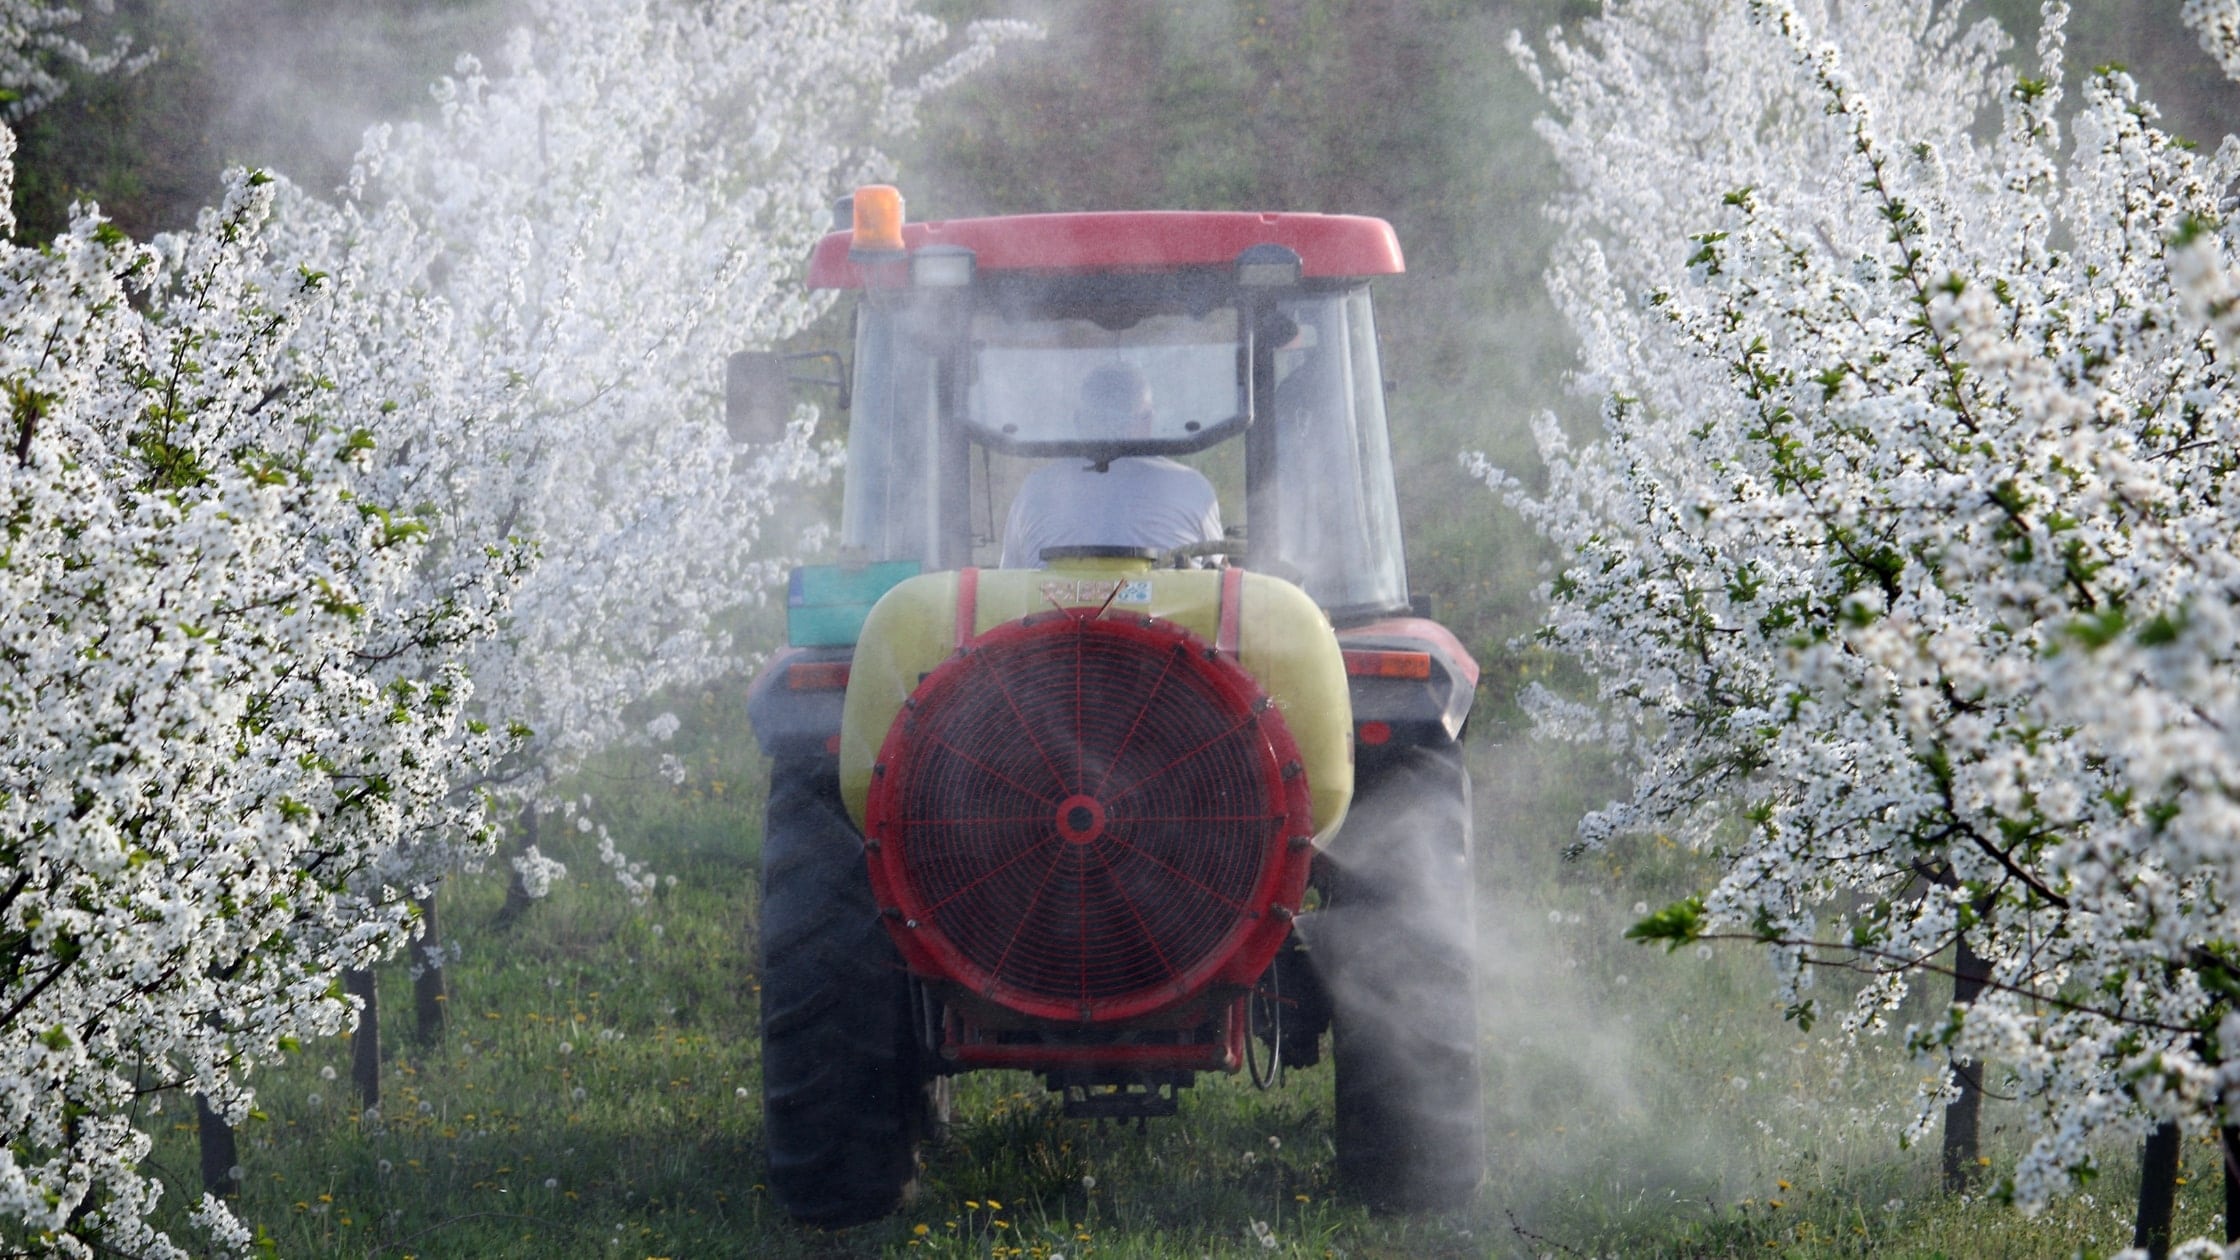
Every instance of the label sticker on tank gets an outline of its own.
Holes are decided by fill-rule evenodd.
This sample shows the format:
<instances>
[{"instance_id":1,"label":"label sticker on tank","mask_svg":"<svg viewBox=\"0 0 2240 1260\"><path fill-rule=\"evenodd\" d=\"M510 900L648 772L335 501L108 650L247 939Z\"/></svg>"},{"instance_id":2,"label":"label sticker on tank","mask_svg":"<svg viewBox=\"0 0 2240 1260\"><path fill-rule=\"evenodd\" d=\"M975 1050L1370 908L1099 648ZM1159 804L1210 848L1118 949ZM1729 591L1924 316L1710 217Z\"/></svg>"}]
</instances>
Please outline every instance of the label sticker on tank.
<instances>
[{"instance_id":1,"label":"label sticker on tank","mask_svg":"<svg viewBox=\"0 0 2240 1260\"><path fill-rule=\"evenodd\" d=\"M1111 580L1081 579L1054 579L1041 582L1039 589L1044 597L1056 607L1101 606L1116 599L1128 583Z\"/></svg>"},{"instance_id":2,"label":"label sticker on tank","mask_svg":"<svg viewBox=\"0 0 2240 1260\"><path fill-rule=\"evenodd\" d=\"M1043 581L1038 588L1046 600L1056 607L1104 607L1110 605L1148 605L1152 599L1153 583L1147 577L1133 580L1085 579L1055 579Z\"/></svg>"}]
</instances>

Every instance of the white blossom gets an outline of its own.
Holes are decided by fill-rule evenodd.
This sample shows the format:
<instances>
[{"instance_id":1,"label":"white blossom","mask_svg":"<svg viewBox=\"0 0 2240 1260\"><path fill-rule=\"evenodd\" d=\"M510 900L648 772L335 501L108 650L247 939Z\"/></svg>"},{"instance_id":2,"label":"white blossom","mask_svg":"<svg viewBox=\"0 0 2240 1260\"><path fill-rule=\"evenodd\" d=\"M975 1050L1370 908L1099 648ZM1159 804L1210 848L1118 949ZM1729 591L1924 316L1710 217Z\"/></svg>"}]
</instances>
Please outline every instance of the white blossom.
<instances>
[{"instance_id":1,"label":"white blossom","mask_svg":"<svg viewBox=\"0 0 2240 1260\"><path fill-rule=\"evenodd\" d=\"M156 55L151 51L133 53L130 37L121 36L109 50L95 52L68 32L83 19L85 10L50 0L0 0L0 92L5 94L0 116L15 123L66 93L70 75L131 74L145 67ZM85 0L89 8L100 13L112 12L114 0Z\"/></svg>"}]
</instances>

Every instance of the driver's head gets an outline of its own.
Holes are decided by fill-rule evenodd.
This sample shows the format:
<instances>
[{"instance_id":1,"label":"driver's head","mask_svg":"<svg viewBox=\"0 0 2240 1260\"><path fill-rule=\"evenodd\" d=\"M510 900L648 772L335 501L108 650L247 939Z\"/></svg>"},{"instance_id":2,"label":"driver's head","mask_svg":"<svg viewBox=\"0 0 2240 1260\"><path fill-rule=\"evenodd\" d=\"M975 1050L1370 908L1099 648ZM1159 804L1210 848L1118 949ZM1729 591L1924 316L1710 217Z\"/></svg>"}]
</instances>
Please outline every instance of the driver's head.
<instances>
[{"instance_id":1,"label":"driver's head","mask_svg":"<svg viewBox=\"0 0 2240 1260\"><path fill-rule=\"evenodd\" d=\"M1097 437L1139 436L1149 432L1152 418L1152 402L1149 382L1140 371L1127 364L1110 364L1093 369L1084 380L1080 408L1080 427L1084 436Z\"/></svg>"}]
</instances>

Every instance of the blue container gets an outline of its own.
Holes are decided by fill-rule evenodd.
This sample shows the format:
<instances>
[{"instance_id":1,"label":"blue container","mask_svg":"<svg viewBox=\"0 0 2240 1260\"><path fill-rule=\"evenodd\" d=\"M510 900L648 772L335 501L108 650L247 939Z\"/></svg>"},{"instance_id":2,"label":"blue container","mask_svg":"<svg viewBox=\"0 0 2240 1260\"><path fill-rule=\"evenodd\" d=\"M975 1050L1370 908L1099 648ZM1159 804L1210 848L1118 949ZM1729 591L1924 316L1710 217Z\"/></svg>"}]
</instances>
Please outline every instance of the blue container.
<instances>
[{"instance_id":1,"label":"blue container","mask_svg":"<svg viewBox=\"0 0 2240 1260\"><path fill-rule=\"evenodd\" d=\"M790 575L787 600L788 644L798 647L852 646L857 640L868 611L887 590L922 571L917 561L891 561L854 565L820 565L795 568Z\"/></svg>"}]
</instances>

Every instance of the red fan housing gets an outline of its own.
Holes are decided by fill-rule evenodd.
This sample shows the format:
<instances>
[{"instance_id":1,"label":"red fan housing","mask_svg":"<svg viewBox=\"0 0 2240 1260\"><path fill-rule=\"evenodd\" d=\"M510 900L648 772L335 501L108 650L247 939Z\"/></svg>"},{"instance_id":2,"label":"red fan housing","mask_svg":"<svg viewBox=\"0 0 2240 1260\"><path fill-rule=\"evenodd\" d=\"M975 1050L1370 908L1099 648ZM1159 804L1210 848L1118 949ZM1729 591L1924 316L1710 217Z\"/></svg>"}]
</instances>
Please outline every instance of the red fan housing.
<instances>
[{"instance_id":1,"label":"red fan housing","mask_svg":"<svg viewBox=\"0 0 2240 1260\"><path fill-rule=\"evenodd\" d=\"M1215 985L1249 986L1280 947L1305 885L1313 830L1306 775L1280 712L1241 668L1188 631L1161 620L1106 618L1078 608L1005 624L977 638L925 678L891 728L875 765L865 829L874 893L911 968L1031 1017L1089 1024L1128 1019L1168 1009Z\"/></svg>"}]
</instances>

